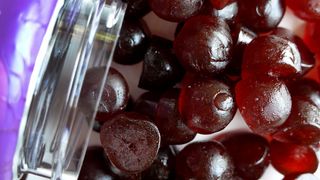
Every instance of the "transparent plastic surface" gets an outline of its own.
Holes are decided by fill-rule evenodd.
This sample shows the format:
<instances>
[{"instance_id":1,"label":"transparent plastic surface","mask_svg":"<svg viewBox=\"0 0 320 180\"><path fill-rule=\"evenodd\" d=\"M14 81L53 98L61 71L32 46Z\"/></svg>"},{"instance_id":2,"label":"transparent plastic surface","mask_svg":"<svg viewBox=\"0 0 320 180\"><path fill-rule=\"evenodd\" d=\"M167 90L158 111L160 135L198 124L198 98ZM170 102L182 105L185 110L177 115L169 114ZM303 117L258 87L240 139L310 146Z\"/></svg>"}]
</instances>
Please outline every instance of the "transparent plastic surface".
<instances>
[{"instance_id":1,"label":"transparent plastic surface","mask_svg":"<svg viewBox=\"0 0 320 180\"><path fill-rule=\"evenodd\" d=\"M115 44L120 30L126 6L121 0L67 0L60 11L59 18L57 22L44 59L43 60L39 73L33 80L37 82L29 108L24 115L24 122L20 128L20 135L15 159L14 170L15 178L25 177L29 174L55 179L66 179L71 180L77 178L81 167L93 124L93 119L96 112L114 49Z\"/></svg>"},{"instance_id":2,"label":"transparent plastic surface","mask_svg":"<svg viewBox=\"0 0 320 180\"><path fill-rule=\"evenodd\" d=\"M51 34L55 22L51 19L56 19L58 12L61 7L61 0L39 0L35 1L25 0L12 0L8 1L0 1L0 75L0 150L0 180L12 180L12 165L17 143L20 125L27 97L27 92L29 87L31 75L34 70L35 62L40 56L40 48L43 47L45 39L50 39L47 35Z\"/></svg>"}]
</instances>

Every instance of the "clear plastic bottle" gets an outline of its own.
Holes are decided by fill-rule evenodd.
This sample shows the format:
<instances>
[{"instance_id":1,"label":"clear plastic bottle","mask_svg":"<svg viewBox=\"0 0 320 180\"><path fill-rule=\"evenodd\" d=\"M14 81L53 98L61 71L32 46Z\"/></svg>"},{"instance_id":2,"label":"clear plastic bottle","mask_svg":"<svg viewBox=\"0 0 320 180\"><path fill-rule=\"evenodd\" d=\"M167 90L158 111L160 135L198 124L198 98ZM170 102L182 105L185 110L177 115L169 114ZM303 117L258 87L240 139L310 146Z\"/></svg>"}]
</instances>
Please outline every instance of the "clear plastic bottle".
<instances>
[{"instance_id":1,"label":"clear plastic bottle","mask_svg":"<svg viewBox=\"0 0 320 180\"><path fill-rule=\"evenodd\" d=\"M4 180L25 177L29 174L54 179L76 179L79 173L86 148L89 140L94 118L104 83L121 26L126 6L121 0L13 0L0 2L0 86L0 179Z\"/></svg>"}]
</instances>

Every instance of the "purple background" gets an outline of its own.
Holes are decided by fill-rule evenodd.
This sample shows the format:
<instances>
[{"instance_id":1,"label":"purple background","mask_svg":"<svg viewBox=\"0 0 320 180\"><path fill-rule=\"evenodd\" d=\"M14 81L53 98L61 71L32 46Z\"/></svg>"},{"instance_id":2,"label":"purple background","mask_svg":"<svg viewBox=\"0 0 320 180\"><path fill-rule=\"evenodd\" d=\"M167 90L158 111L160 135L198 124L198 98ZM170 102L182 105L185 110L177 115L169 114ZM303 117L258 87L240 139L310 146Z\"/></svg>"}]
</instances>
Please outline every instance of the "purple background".
<instances>
[{"instance_id":1,"label":"purple background","mask_svg":"<svg viewBox=\"0 0 320 180\"><path fill-rule=\"evenodd\" d=\"M50 19L57 2L57 0L0 0L0 180L7 180L12 179L12 161L15 150L20 122L23 111L29 82L36 58Z\"/></svg>"}]
</instances>

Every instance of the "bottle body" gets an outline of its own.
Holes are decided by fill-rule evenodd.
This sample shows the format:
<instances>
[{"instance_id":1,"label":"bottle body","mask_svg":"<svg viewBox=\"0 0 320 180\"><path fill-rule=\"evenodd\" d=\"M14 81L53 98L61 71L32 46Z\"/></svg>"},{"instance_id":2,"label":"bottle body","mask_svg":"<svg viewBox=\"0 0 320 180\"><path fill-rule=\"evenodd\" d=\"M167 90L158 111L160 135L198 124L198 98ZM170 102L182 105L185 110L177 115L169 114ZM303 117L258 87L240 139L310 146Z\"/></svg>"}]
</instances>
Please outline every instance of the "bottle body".
<instances>
[{"instance_id":1,"label":"bottle body","mask_svg":"<svg viewBox=\"0 0 320 180\"><path fill-rule=\"evenodd\" d=\"M18 178L27 174L32 174L53 179L76 179L80 169L82 161L89 139L95 114L100 98L102 89L110 63L117 38L120 30L125 9L125 4L117 0L106 1L98 0L67 0L65 1L47 1L39 4L51 4L53 10L48 15L48 25L43 27L43 36L39 33L34 34L40 41L38 50L31 43L35 43L34 39L27 39L28 35L21 37L17 46L23 41L30 40L25 46L32 49L26 49L27 53L34 52L34 56L29 58L33 60L33 66L23 70L18 78L26 80L25 85L25 91L19 93L22 99L19 107L11 107L16 115L18 110L20 115L15 117L16 122L5 117L0 117L11 123L15 122L15 128L12 134L16 141L4 142L9 135L10 128L0 125L1 133L5 134L0 143L3 151L12 153L0 162L4 164L7 175L0 179ZM11 77L16 75L10 74L0 65L0 74L8 75L0 82L7 85L0 93L4 97L8 97L8 92L16 92L9 88L19 89L16 84L12 84ZM8 107L11 101L4 99L0 104L0 110L5 112L4 106ZM17 64L22 63L20 59L11 69L17 70ZM18 29L26 33L28 29ZM11 113L4 112L6 117ZM13 61L7 57L6 61ZM14 162L12 163L14 151Z\"/></svg>"},{"instance_id":2,"label":"bottle body","mask_svg":"<svg viewBox=\"0 0 320 180\"><path fill-rule=\"evenodd\" d=\"M0 179L12 179L12 161L16 146L21 119L23 115L26 96L28 89L30 79L38 53L50 21L57 4L57 0L46 1L42 0L37 1L21 0L15 0L11 1L0 1L0 37L1 41L0 46L0 115L0 144L1 142L0 151Z\"/></svg>"}]
</instances>

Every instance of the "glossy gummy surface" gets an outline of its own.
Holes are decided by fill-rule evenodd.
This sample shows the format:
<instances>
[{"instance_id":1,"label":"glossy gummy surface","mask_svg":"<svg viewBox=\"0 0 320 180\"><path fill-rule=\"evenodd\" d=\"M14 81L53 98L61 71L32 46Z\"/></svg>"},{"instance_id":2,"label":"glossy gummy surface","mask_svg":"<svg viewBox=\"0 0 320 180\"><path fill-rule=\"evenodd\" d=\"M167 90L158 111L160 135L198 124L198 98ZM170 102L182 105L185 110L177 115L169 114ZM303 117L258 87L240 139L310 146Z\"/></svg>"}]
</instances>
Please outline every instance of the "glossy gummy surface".
<instances>
[{"instance_id":1,"label":"glossy gummy surface","mask_svg":"<svg viewBox=\"0 0 320 180\"><path fill-rule=\"evenodd\" d=\"M318 0L286 0L287 5L292 9L296 16L303 19L307 21L319 21L320 19L320 4Z\"/></svg>"},{"instance_id":2,"label":"glossy gummy surface","mask_svg":"<svg viewBox=\"0 0 320 180\"><path fill-rule=\"evenodd\" d=\"M156 113L159 100L162 94L162 93L159 92L149 91L140 95L136 101L134 105L133 111L136 112L146 115L153 121L154 121Z\"/></svg>"},{"instance_id":3,"label":"glossy gummy surface","mask_svg":"<svg viewBox=\"0 0 320 180\"><path fill-rule=\"evenodd\" d=\"M251 133L246 133L233 133L228 137L221 140L222 145L223 144L233 160L235 167L235 175L242 178L247 180L252 179L252 180L259 179L262 175L268 166L270 162L269 155L269 145L268 141L264 138L258 135Z\"/></svg>"},{"instance_id":4,"label":"glossy gummy surface","mask_svg":"<svg viewBox=\"0 0 320 180\"><path fill-rule=\"evenodd\" d=\"M168 21L179 22L179 21L183 21L193 16L199 11L202 6L203 2L203 0L193 0L189 1L183 0L160 0L162 1L156 0L149 0L149 4L153 12L159 16L160 17Z\"/></svg>"},{"instance_id":5,"label":"glossy gummy surface","mask_svg":"<svg viewBox=\"0 0 320 180\"><path fill-rule=\"evenodd\" d=\"M150 45L147 49L143 62L143 69L139 81L138 87L148 90L155 90L157 91L165 89L174 85L182 79L184 71L177 58L172 52L171 48L172 46L172 42L168 40L158 37L154 36Z\"/></svg>"},{"instance_id":6,"label":"glossy gummy surface","mask_svg":"<svg viewBox=\"0 0 320 180\"><path fill-rule=\"evenodd\" d=\"M232 45L232 39L229 28L225 21L211 16L198 15L187 20L181 30L177 36L174 41L174 50L180 62L184 67L187 71L191 71L203 74L209 74L218 73L224 70L230 61Z\"/></svg>"},{"instance_id":7,"label":"glossy gummy surface","mask_svg":"<svg viewBox=\"0 0 320 180\"><path fill-rule=\"evenodd\" d=\"M120 34L116 47L113 60L118 63L121 64L128 65L135 64L141 61L142 61L143 58L149 43L150 33L148 28L145 24L143 20L131 19L126 19L123 24L121 29Z\"/></svg>"},{"instance_id":8,"label":"glossy gummy surface","mask_svg":"<svg viewBox=\"0 0 320 180\"><path fill-rule=\"evenodd\" d=\"M238 25L232 29L232 35L234 40L234 44L233 53L231 61L228 66L226 70L228 74L241 76L240 75L241 73L241 68L243 60L243 56L245 49L251 41L258 35L249 29L243 26Z\"/></svg>"},{"instance_id":9,"label":"glossy gummy surface","mask_svg":"<svg viewBox=\"0 0 320 180\"><path fill-rule=\"evenodd\" d=\"M280 22L285 12L285 0L238 0L239 4L239 14L240 20L244 25L257 32L264 32L269 31L276 27Z\"/></svg>"},{"instance_id":10,"label":"glossy gummy surface","mask_svg":"<svg viewBox=\"0 0 320 180\"><path fill-rule=\"evenodd\" d=\"M320 109L311 102L301 97L293 96L292 101L292 109L290 115L286 121L280 128L280 129L273 137L279 141L290 142L307 145L314 144L320 142Z\"/></svg>"},{"instance_id":11,"label":"glossy gummy surface","mask_svg":"<svg viewBox=\"0 0 320 180\"><path fill-rule=\"evenodd\" d=\"M196 133L189 129L187 125L183 122L182 116L180 114L178 110L178 101L180 89L168 89L162 96L158 104L157 109L155 121L155 123L159 129L161 136L162 143L171 145L174 144L182 144L186 143L190 141L195 137Z\"/></svg>"},{"instance_id":12,"label":"glossy gummy surface","mask_svg":"<svg viewBox=\"0 0 320 180\"><path fill-rule=\"evenodd\" d=\"M281 126L289 116L291 109L292 102L290 94L286 86L282 81L275 79L267 77L262 77L258 79L254 78L241 80L236 86L236 100L241 114L243 118L246 122L249 127L255 132L259 134L267 134L275 132L279 126Z\"/></svg>"},{"instance_id":13,"label":"glossy gummy surface","mask_svg":"<svg viewBox=\"0 0 320 180\"><path fill-rule=\"evenodd\" d=\"M311 173L315 172L318 166L318 161L317 157L315 153L311 148L307 146L303 146L290 143L284 143L273 140L270 145L270 149L271 161L272 165L281 173L285 175L292 174Z\"/></svg>"},{"instance_id":14,"label":"glossy gummy surface","mask_svg":"<svg viewBox=\"0 0 320 180\"><path fill-rule=\"evenodd\" d=\"M246 78L250 76L267 76L280 77L285 78L294 76L301 72L301 59L300 54L295 44L286 39L281 38L273 35L266 36L261 36L256 38L252 41L250 43L245 50L243 58L242 71L242 77Z\"/></svg>"},{"instance_id":15,"label":"glossy gummy surface","mask_svg":"<svg viewBox=\"0 0 320 180\"><path fill-rule=\"evenodd\" d=\"M311 50L315 53L319 53L320 51L320 47L318 42L320 41L320 23L318 22L316 23L307 23L306 27L305 28L304 35L304 39L310 49Z\"/></svg>"},{"instance_id":16,"label":"glossy gummy surface","mask_svg":"<svg viewBox=\"0 0 320 180\"><path fill-rule=\"evenodd\" d=\"M233 1L227 2L227 3L223 8L219 9L220 8L215 8L210 2L209 0L205 0L203 5L199 13L199 14L208 15L215 17L221 18L221 19L225 20L228 24L232 26L233 25L236 23L238 15L238 3L237 1Z\"/></svg>"},{"instance_id":17,"label":"glossy gummy surface","mask_svg":"<svg viewBox=\"0 0 320 180\"><path fill-rule=\"evenodd\" d=\"M271 34L286 39L290 41L296 45L298 50L300 54L301 62L301 73L299 74L303 75L310 71L315 65L315 56L310 50L301 38L293 33L293 32L289 30L284 28L278 27L271 32Z\"/></svg>"},{"instance_id":18,"label":"glossy gummy surface","mask_svg":"<svg viewBox=\"0 0 320 180\"><path fill-rule=\"evenodd\" d=\"M126 0L128 4L127 5L126 14L125 18L137 19L142 17L151 11L150 6L149 8L148 0Z\"/></svg>"},{"instance_id":19,"label":"glossy gummy surface","mask_svg":"<svg viewBox=\"0 0 320 180\"><path fill-rule=\"evenodd\" d=\"M129 87L124 77L120 72L113 68L110 68L108 74L107 78L103 92L96 117L96 119L100 122L104 122L114 114L124 110L128 103L130 94L129 93Z\"/></svg>"},{"instance_id":20,"label":"glossy gummy surface","mask_svg":"<svg viewBox=\"0 0 320 180\"><path fill-rule=\"evenodd\" d=\"M198 142L196 143L192 143L187 146L177 155L176 160L176 168L177 178L184 179L184 180L191 179L211 180L214 179L229 179L233 176L234 166L231 159L226 150L220 143L216 142Z\"/></svg>"},{"instance_id":21,"label":"glossy gummy surface","mask_svg":"<svg viewBox=\"0 0 320 180\"><path fill-rule=\"evenodd\" d=\"M315 105L319 108L320 108L320 87L319 83L312 79L304 78L302 78L295 81L288 83L288 87L290 92L292 96L300 97L305 99L309 101Z\"/></svg>"},{"instance_id":22,"label":"glossy gummy surface","mask_svg":"<svg viewBox=\"0 0 320 180\"><path fill-rule=\"evenodd\" d=\"M290 115L286 121L285 125L286 124L298 125L307 124L318 126L320 127L320 109L311 102L303 98L293 96L292 99L292 109Z\"/></svg>"},{"instance_id":23,"label":"glossy gummy surface","mask_svg":"<svg viewBox=\"0 0 320 180\"><path fill-rule=\"evenodd\" d=\"M227 7L227 4L231 1L233 0L210 0L211 3L214 8L219 9L223 9L226 5Z\"/></svg>"},{"instance_id":24,"label":"glossy gummy surface","mask_svg":"<svg viewBox=\"0 0 320 180\"><path fill-rule=\"evenodd\" d=\"M149 168L142 173L142 179L147 180L173 180L175 177L175 156L172 151L170 147L163 147L165 148L161 148L158 153L157 158Z\"/></svg>"},{"instance_id":25,"label":"glossy gummy surface","mask_svg":"<svg viewBox=\"0 0 320 180\"><path fill-rule=\"evenodd\" d=\"M179 111L188 127L194 131L203 134L208 134L213 133L219 131L223 129L230 123L234 116L236 111L236 106L234 96L230 86L221 80L217 79L213 79L206 77L194 77L191 79L187 79L182 88L179 98Z\"/></svg>"}]
</instances>

